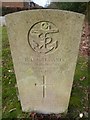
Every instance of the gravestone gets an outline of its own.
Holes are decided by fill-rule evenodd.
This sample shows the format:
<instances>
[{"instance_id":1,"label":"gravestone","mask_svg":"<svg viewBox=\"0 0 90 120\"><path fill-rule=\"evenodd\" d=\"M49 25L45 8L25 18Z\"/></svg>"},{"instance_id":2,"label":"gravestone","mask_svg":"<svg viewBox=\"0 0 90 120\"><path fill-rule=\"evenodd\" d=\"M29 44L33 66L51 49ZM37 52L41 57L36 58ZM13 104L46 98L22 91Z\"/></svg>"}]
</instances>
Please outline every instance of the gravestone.
<instances>
[{"instance_id":1,"label":"gravestone","mask_svg":"<svg viewBox=\"0 0 90 120\"><path fill-rule=\"evenodd\" d=\"M20 98L22 109L24 112L37 111L43 113L61 113L65 112L68 108L69 101L73 82L73 80L75 69L78 53L79 45L81 37L82 26L84 19L84 15L77 13L65 11L58 10L42 9L44 10L38 9L40 10L31 10L14 13L10 14L6 16L6 20L8 31L9 39L11 50L14 66L17 82Z\"/></svg>"}]
</instances>

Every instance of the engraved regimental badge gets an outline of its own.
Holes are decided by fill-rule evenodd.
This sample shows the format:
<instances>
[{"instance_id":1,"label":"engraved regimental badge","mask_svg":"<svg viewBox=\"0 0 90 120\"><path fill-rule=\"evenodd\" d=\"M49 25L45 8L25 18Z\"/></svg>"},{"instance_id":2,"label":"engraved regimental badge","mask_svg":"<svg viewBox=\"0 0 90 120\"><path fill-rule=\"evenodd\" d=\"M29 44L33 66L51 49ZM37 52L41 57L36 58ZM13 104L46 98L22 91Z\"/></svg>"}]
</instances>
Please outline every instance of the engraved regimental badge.
<instances>
[{"instance_id":1,"label":"engraved regimental badge","mask_svg":"<svg viewBox=\"0 0 90 120\"><path fill-rule=\"evenodd\" d=\"M53 34L55 34L59 33L59 31L55 24L51 23L53 22L44 21L40 21L42 22L38 22L33 25L30 29L28 33L28 42L31 48L36 52L42 53L46 54L51 52L57 49L58 47L58 40L55 40L55 37L53 40Z\"/></svg>"}]
</instances>

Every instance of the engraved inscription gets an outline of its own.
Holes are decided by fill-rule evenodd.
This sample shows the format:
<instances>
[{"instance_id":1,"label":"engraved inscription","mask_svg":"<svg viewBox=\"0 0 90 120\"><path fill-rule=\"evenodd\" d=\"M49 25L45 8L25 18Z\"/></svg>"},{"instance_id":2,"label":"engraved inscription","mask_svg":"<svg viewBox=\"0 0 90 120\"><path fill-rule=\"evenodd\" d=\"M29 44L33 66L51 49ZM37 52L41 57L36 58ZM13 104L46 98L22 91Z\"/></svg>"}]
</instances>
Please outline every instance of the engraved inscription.
<instances>
[{"instance_id":1,"label":"engraved inscription","mask_svg":"<svg viewBox=\"0 0 90 120\"><path fill-rule=\"evenodd\" d=\"M59 32L59 31L56 26L52 23L47 21L40 21L42 22L35 23L30 29L28 33L28 42L30 46L33 50L37 52L46 54L57 49L58 47L58 40L55 40L55 37L54 40L52 34L55 34Z\"/></svg>"}]
</instances>

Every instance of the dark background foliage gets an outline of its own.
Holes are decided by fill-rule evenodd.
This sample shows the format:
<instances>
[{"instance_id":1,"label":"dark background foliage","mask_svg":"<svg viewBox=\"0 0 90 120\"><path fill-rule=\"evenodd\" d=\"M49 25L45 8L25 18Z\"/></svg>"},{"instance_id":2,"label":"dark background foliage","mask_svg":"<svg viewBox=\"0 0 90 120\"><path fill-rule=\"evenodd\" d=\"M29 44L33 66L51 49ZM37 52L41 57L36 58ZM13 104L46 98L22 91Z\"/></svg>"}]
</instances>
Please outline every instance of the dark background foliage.
<instances>
[{"instance_id":1,"label":"dark background foliage","mask_svg":"<svg viewBox=\"0 0 90 120\"><path fill-rule=\"evenodd\" d=\"M61 2L63 3L58 2L56 3L55 3L59 9L72 11L80 13L85 13L87 9L88 3L84 2Z\"/></svg>"},{"instance_id":2,"label":"dark background foliage","mask_svg":"<svg viewBox=\"0 0 90 120\"><path fill-rule=\"evenodd\" d=\"M51 6L55 5L53 6L56 6L56 9L58 9L72 11L80 13L86 14L87 10L88 12L88 7L89 3L83 2L54 2L56 3L51 3L50 7L48 5L48 8L52 7L51 8L54 8ZM6 14L15 12L23 10L30 9L32 9L32 7L30 8L30 7L16 8L18 7L15 8L11 7L5 8L7 7L2 7L1 9L0 7L0 11L3 11L1 12L3 13L0 12L0 16L2 14L2 16L6 15ZM33 9L37 9L37 7L34 7Z\"/></svg>"}]
</instances>

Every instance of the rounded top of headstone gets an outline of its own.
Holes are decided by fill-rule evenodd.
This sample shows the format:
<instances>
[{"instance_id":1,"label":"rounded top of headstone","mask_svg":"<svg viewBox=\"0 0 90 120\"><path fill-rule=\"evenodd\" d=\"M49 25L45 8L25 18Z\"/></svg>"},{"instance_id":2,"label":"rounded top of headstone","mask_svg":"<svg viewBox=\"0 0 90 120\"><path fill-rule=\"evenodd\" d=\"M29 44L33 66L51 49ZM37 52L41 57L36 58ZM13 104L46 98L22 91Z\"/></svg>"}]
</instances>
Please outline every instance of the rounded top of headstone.
<instances>
[{"instance_id":1,"label":"rounded top of headstone","mask_svg":"<svg viewBox=\"0 0 90 120\"><path fill-rule=\"evenodd\" d=\"M83 16L84 17L86 15L83 14L71 11L64 10L54 9L34 9L32 10L26 10L12 13L6 15L4 16L9 16L18 14L22 14L29 13L29 15L32 11L33 13L40 12L45 12L43 11L48 12L56 12L66 14L70 14L74 15Z\"/></svg>"}]
</instances>

